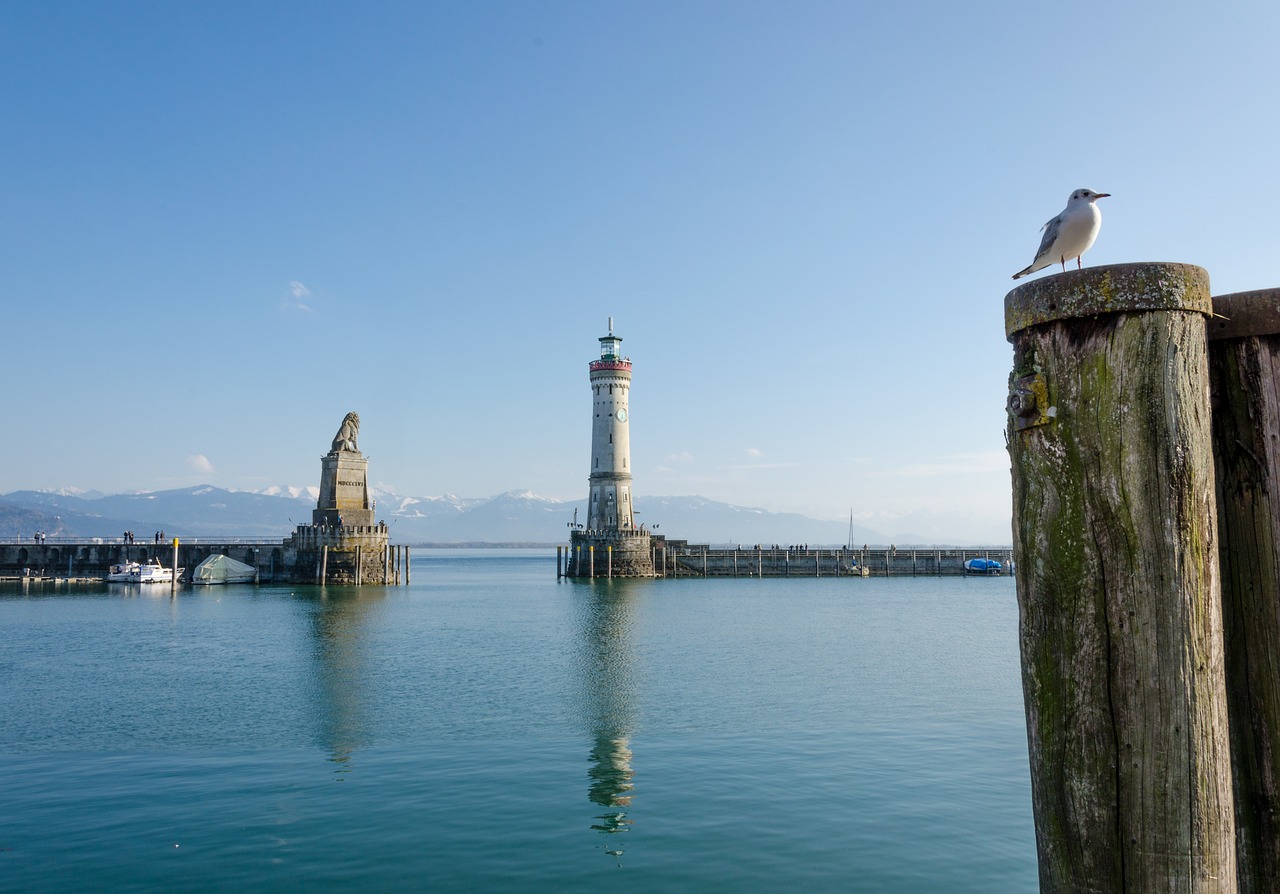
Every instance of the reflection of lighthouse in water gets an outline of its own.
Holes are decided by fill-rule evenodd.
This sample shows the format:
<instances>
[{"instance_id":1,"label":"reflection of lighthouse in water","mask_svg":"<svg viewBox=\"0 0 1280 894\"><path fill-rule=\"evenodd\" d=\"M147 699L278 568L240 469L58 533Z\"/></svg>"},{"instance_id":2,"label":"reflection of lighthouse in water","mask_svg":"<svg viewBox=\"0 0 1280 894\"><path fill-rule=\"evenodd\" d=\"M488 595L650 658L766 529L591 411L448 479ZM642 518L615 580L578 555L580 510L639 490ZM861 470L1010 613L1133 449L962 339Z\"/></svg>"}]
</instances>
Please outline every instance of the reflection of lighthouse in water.
<instances>
[{"instance_id":1,"label":"reflection of lighthouse in water","mask_svg":"<svg viewBox=\"0 0 1280 894\"><path fill-rule=\"evenodd\" d=\"M633 604L637 589L647 585L640 580L615 580L605 587L584 591L580 619L582 658L580 664L584 694L585 720L591 732L593 744L590 754L588 799L605 810L594 815L590 829L611 838L603 847L607 854L620 858L623 852L618 835L632 830L633 820L628 817L634 796L634 775L630 742L633 726L634 678L630 632Z\"/></svg>"}]
</instances>

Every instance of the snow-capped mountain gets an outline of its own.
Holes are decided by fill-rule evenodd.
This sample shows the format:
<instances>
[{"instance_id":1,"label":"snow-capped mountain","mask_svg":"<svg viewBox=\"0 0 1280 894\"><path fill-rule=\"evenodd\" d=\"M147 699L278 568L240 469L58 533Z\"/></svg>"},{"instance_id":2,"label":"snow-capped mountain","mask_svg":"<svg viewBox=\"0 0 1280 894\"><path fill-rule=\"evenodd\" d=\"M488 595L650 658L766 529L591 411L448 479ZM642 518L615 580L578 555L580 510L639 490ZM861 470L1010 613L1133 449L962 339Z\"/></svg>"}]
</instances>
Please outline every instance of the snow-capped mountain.
<instances>
[{"instance_id":1,"label":"snow-capped mountain","mask_svg":"<svg viewBox=\"0 0 1280 894\"><path fill-rule=\"evenodd\" d=\"M228 490L207 485L166 491L105 495L96 492L16 491L0 496L0 536L26 538L39 529L49 536L115 537L128 529L144 539L163 529L167 536L286 538L298 524L309 523L317 498L317 488L281 486L254 492ZM956 536L966 525L965 519L905 516L890 520L897 533L887 536L867 526L729 504L695 496L659 496L637 499L637 522L666 537L711 544L837 544L906 545L910 544L993 545L1009 543L1009 534L970 525L972 534ZM398 495L370 488L376 518L387 523L396 543L564 543L574 519L585 520L585 501L565 501L542 497L523 489L485 498L466 498L453 495L422 497Z\"/></svg>"}]
</instances>

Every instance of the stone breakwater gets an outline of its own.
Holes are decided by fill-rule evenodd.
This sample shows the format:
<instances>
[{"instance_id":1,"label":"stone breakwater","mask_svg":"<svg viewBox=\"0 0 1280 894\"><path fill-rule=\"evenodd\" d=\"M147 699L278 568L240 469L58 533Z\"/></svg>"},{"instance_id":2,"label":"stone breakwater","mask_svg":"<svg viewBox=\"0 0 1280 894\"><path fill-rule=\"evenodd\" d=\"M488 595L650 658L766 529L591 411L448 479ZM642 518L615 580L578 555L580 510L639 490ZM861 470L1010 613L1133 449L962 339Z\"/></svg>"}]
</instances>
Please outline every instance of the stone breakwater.
<instances>
[{"instance_id":1,"label":"stone breakwater","mask_svg":"<svg viewBox=\"0 0 1280 894\"><path fill-rule=\"evenodd\" d=\"M651 573L635 574L633 557L620 561L622 555L616 546L612 555L603 540L587 536L575 537L568 547L557 547L557 574L568 577L618 577L641 576L670 577L811 577L870 576L960 576L973 573L965 567L970 559L994 560L1001 568L984 574L1010 574L1013 568L1011 547L969 548L901 548L897 547L829 548L762 546L713 547L657 537L646 537Z\"/></svg>"}]
</instances>

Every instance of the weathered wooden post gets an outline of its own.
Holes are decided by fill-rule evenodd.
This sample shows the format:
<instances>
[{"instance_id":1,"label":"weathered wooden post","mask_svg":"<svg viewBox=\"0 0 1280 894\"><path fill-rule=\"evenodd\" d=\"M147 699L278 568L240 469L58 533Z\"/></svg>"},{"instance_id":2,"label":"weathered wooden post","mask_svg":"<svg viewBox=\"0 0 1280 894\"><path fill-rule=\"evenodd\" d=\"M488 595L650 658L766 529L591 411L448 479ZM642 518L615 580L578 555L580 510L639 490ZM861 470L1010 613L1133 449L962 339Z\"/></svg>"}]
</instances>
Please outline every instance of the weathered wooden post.
<instances>
[{"instance_id":1,"label":"weathered wooden post","mask_svg":"<svg viewBox=\"0 0 1280 894\"><path fill-rule=\"evenodd\" d=\"M1217 485L1228 706L1236 800L1237 848L1240 892L1255 894L1280 890L1280 668L1280 459L1280 289L1222 295L1213 299L1215 315L1208 326L1213 422L1213 439Z\"/></svg>"},{"instance_id":2,"label":"weathered wooden post","mask_svg":"<svg viewBox=\"0 0 1280 894\"><path fill-rule=\"evenodd\" d=\"M1041 892L1234 892L1236 869L1222 641L1205 317L1211 310L1208 275L1196 266L1163 263L1090 268L1035 280L1009 293L1005 300L1007 334L1014 347L1008 438L1013 480L1013 535L1020 620L1020 642Z\"/></svg>"}]
</instances>

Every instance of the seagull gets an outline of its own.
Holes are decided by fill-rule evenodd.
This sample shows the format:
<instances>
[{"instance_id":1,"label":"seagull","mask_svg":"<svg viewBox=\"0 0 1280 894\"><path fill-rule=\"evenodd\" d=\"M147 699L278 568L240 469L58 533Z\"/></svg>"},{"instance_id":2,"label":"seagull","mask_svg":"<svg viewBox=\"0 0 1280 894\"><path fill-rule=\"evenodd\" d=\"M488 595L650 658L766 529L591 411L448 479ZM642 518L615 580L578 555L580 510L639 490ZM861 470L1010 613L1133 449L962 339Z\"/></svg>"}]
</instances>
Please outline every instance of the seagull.
<instances>
[{"instance_id":1,"label":"seagull","mask_svg":"<svg viewBox=\"0 0 1280 894\"><path fill-rule=\"evenodd\" d=\"M1097 237L1101 223L1101 210L1095 205L1098 199L1111 195L1106 193L1098 193L1086 188L1080 188L1071 193L1066 208L1043 226L1044 236L1032 264L1013 275L1013 280L1060 262L1065 273L1065 261L1075 257L1079 269L1082 265L1080 259L1083 253L1091 247Z\"/></svg>"}]
</instances>

